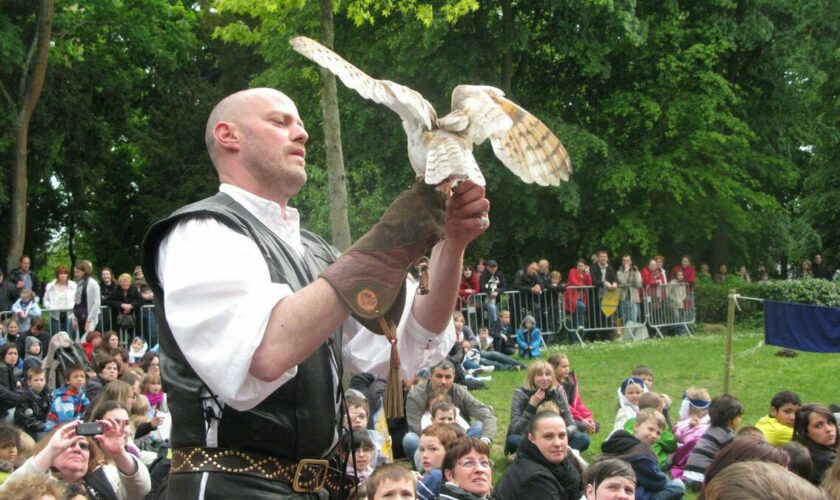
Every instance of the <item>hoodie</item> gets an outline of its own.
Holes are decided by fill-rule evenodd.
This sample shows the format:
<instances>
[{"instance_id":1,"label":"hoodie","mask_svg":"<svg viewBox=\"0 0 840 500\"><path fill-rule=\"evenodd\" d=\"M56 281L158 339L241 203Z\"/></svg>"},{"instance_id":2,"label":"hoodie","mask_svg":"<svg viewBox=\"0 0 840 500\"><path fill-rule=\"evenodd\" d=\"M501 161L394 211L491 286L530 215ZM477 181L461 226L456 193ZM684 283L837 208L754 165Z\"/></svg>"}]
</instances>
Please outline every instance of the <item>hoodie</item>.
<instances>
[{"instance_id":1,"label":"hoodie","mask_svg":"<svg viewBox=\"0 0 840 500\"><path fill-rule=\"evenodd\" d=\"M659 467L657 458L652 451L649 445L642 442L622 429L614 432L607 440L602 443L602 451L605 456L622 459L630 463L636 475L637 488L635 499L640 500L652 499L652 495L665 488L668 482L668 478Z\"/></svg>"},{"instance_id":2,"label":"hoodie","mask_svg":"<svg viewBox=\"0 0 840 500\"><path fill-rule=\"evenodd\" d=\"M541 331L536 326L536 322L534 316L528 315L522 321L521 326L516 333L516 342L519 348L519 355L522 357L528 357L535 358L540 356L540 349L542 342ZM526 329L525 324L530 321L533 326L529 329Z\"/></svg>"}]
</instances>

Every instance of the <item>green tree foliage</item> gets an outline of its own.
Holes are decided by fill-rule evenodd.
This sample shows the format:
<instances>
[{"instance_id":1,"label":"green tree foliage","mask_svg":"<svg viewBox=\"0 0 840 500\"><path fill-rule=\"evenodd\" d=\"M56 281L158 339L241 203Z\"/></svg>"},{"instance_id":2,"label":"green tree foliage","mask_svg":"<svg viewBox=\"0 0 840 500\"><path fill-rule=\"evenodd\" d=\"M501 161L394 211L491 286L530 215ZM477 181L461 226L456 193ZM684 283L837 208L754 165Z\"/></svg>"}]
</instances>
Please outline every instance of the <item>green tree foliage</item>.
<instances>
[{"instance_id":1,"label":"green tree foliage","mask_svg":"<svg viewBox=\"0 0 840 500\"><path fill-rule=\"evenodd\" d=\"M556 1L466 0L411 1L354 0L339 3L335 24L335 50L371 75L403 83L421 92L443 114L448 111L450 91L461 82L505 87L509 97L542 119L558 134L573 158L572 182L552 189L522 184L496 160L487 144L475 153L488 181L492 226L468 253L498 258L507 273L532 258L547 257L563 272L578 258L600 248L642 256L691 254L699 262L776 266L825 249L830 264L840 259L840 231L837 227L840 185L840 104L838 100L840 7L830 0L706 0L699 2L611 0ZM29 249L41 249L59 233L73 254L124 269L136 261L136 250L147 224L180 205L211 193L217 183L202 144L204 121L218 98L250 84L278 87L295 100L308 129L309 184L292 203L300 208L306 228L329 235L329 205L316 66L290 50L287 39L298 34L318 37L319 3L296 0L135 0L57 1L55 37L43 100L34 117L31 147ZM338 85L352 237L365 232L397 194L413 181L398 116ZM4 12L0 24L0 75L10 74L24 53L17 42L26 26ZM9 215L6 182L0 182L0 223L7 225ZM10 152L9 136L0 135L0 152ZM2 5L21 8L21 1L5 0Z\"/></svg>"}]
</instances>

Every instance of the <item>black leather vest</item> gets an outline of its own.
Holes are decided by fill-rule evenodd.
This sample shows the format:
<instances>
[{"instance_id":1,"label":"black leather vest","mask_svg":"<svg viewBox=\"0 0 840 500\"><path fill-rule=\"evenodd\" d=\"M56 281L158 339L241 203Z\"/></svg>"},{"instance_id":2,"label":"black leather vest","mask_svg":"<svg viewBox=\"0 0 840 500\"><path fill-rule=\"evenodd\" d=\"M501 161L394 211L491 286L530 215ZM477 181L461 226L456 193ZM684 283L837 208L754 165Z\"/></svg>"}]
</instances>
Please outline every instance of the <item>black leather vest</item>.
<instances>
[{"instance_id":1,"label":"black leather vest","mask_svg":"<svg viewBox=\"0 0 840 500\"><path fill-rule=\"evenodd\" d=\"M161 350L161 369L173 422L171 443L174 448L206 445L205 420L200 394L203 384L186 360L166 321L166 291L161 288L157 276L156 258L160 243L176 223L191 218L210 217L251 238L258 246L268 265L272 282L285 284L297 291L316 279L322 270L335 260L337 253L321 238L307 231L301 231L306 252L303 258L243 207L226 194L219 194L182 208L152 226L144 239L141 249L144 274L154 292ZM330 451L337 432L337 388L333 379L335 370L340 381L340 331L334 333L331 340L320 347L298 367L297 375L252 409L241 413L225 405L218 430L218 447L258 452L292 460L323 457ZM251 332L239 332L245 337ZM338 356L333 356L333 346Z\"/></svg>"}]
</instances>

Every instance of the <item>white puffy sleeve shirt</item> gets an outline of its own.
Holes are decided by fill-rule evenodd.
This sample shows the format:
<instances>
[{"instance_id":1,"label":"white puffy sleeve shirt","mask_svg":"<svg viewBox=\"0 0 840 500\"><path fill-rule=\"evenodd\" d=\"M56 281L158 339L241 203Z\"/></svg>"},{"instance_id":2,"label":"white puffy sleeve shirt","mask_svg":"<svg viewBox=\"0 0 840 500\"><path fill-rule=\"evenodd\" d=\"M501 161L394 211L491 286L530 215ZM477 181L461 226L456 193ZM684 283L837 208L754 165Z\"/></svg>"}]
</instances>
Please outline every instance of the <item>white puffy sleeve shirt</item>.
<instances>
[{"instance_id":1,"label":"white puffy sleeve shirt","mask_svg":"<svg viewBox=\"0 0 840 500\"><path fill-rule=\"evenodd\" d=\"M252 408L297 374L297 368L292 368L274 381L264 382L250 375L249 370L253 356L261 342L272 310L277 303L293 293L288 285L271 282L268 267L257 246L250 238L210 218L196 218L178 223L161 243L158 252L158 278L166 294L166 318L175 340L192 368L221 402L241 411ZM417 283L407 283L407 299L398 331L398 344L404 377L411 377L419 368L433 364L442 359L451 348L452 336L431 332L421 327L411 313ZM386 339L367 330L351 317L342 325L344 368L351 373L368 372L384 378L388 371L390 347ZM232 185L222 184L219 190L234 198L302 256L305 250L301 243L298 211L255 196ZM443 331L451 331L451 324Z\"/></svg>"}]
</instances>

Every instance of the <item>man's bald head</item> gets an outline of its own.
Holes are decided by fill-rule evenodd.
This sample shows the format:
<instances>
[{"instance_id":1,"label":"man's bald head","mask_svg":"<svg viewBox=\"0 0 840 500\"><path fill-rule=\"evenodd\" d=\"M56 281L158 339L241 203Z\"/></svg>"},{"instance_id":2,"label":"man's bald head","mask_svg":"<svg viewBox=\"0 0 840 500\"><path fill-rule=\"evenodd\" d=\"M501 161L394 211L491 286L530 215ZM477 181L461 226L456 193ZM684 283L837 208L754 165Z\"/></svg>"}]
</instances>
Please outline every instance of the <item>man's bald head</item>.
<instances>
[{"instance_id":1,"label":"man's bald head","mask_svg":"<svg viewBox=\"0 0 840 500\"><path fill-rule=\"evenodd\" d=\"M259 110L267 101L280 98L293 105L293 101L283 93L271 88L254 88L237 92L222 99L212 110L205 127L205 143L212 162L216 165L218 144L215 138L215 130L218 123L227 122L240 125L244 118Z\"/></svg>"}]
</instances>

